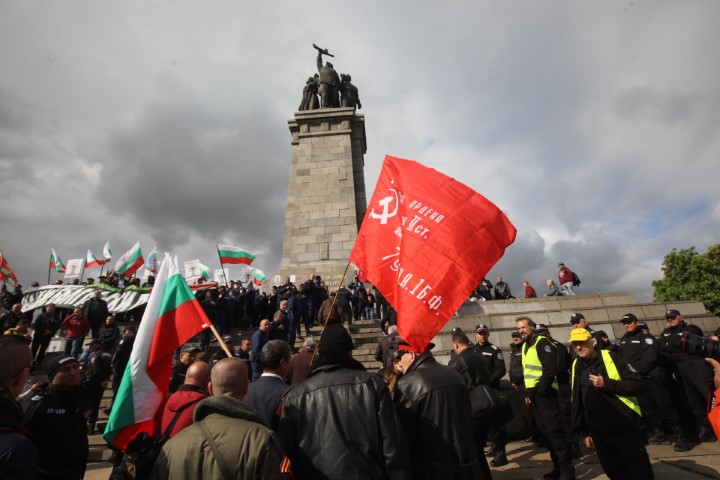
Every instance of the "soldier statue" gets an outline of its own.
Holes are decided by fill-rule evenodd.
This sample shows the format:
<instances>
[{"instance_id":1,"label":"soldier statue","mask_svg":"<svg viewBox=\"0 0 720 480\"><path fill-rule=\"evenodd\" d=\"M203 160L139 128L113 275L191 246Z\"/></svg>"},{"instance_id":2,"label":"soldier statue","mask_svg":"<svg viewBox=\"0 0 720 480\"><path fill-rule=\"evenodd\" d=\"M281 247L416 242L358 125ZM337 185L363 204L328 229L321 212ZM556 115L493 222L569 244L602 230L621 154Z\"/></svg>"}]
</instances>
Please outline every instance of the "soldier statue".
<instances>
[{"instance_id":1,"label":"soldier statue","mask_svg":"<svg viewBox=\"0 0 720 480\"><path fill-rule=\"evenodd\" d=\"M338 108L340 105L338 95L338 91L340 84L340 79L331 62L328 61L323 67L322 60L322 55L333 56L329 54L327 49L322 49L313 44L318 51L317 58L317 66L319 74L319 82L318 91L320 95L320 100L321 108Z\"/></svg>"},{"instance_id":2,"label":"soldier statue","mask_svg":"<svg viewBox=\"0 0 720 480\"><path fill-rule=\"evenodd\" d=\"M303 90L303 95L299 110L300 111L310 110L314 110L319 108L319 102L317 94L318 92L318 87L319 77L316 73L314 77L309 77Z\"/></svg>"},{"instance_id":3,"label":"soldier statue","mask_svg":"<svg viewBox=\"0 0 720 480\"><path fill-rule=\"evenodd\" d=\"M348 107L361 109L362 107L360 101L357 87L351 83L351 76L348 74L340 74L341 82L340 87L341 101L340 103L342 107Z\"/></svg>"}]
</instances>

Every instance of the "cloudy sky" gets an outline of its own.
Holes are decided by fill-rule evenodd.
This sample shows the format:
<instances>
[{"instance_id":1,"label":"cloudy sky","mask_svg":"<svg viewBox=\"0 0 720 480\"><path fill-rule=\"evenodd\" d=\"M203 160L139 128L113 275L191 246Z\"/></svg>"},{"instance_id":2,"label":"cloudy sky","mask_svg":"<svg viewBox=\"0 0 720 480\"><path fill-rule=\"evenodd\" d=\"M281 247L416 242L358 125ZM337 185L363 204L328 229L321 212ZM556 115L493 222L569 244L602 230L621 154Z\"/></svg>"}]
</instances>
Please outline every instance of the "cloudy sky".
<instances>
[{"instance_id":1,"label":"cloudy sky","mask_svg":"<svg viewBox=\"0 0 720 480\"><path fill-rule=\"evenodd\" d=\"M145 253L155 245L218 269L215 242L244 246L257 254L256 265L270 275L279 269L290 157L290 137L287 124L300 102L304 80L315 72L314 42L332 51L337 71L351 74L359 90L367 125L366 182L370 195L385 154L416 160L461 180L496 203L518 228L518 239L488 276L503 275L517 293L524 278L543 291L545 278L556 278L556 262L563 261L584 279L580 292L629 290L644 302L652 299L651 280L661 277L661 259L673 248L696 246L701 251L718 242L720 218L720 77L716 51L720 41L720 3L713 1L489 1L461 2L373 1L324 4L288 1L260 2L214 1L62 1L5 0L0 3L0 246L24 285L46 281L50 247L64 259L83 257L88 247L98 254L109 239L116 257L139 239Z\"/></svg>"}]
</instances>

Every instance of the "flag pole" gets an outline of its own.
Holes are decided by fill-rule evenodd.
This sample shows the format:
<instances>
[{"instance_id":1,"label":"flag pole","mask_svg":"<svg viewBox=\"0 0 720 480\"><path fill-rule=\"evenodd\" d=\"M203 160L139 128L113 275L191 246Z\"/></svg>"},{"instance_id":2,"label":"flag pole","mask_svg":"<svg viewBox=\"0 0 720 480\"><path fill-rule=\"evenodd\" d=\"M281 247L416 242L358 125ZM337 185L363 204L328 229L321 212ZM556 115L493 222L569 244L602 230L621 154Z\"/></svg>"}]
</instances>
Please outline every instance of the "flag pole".
<instances>
[{"instance_id":1,"label":"flag pole","mask_svg":"<svg viewBox=\"0 0 720 480\"><path fill-rule=\"evenodd\" d=\"M235 356L231 353L226 344L223 340L222 337L217 330L213 324L212 323L209 325L212 331L221 347L230 358L234 357Z\"/></svg>"},{"instance_id":2,"label":"flag pole","mask_svg":"<svg viewBox=\"0 0 720 480\"><path fill-rule=\"evenodd\" d=\"M221 268L223 274L223 278L225 279L226 284L226 288L229 288L229 283L224 271L224 267L222 262L222 258L220 254L218 245L216 243L216 248L218 255Z\"/></svg>"},{"instance_id":3,"label":"flag pole","mask_svg":"<svg viewBox=\"0 0 720 480\"><path fill-rule=\"evenodd\" d=\"M330 311L327 316L323 324L321 333L319 338L318 343L313 353L313 357L311 358L310 365L313 364L317 356L322 338L322 333L326 326L334 307L335 303L337 299L337 292L331 305ZM338 292L342 286L351 262L348 261L340 282L337 288Z\"/></svg>"},{"instance_id":4,"label":"flag pole","mask_svg":"<svg viewBox=\"0 0 720 480\"><path fill-rule=\"evenodd\" d=\"M49 262L48 263L48 278L47 283L49 286L50 282L50 278L51 270ZM55 257L52 252L51 250L51 256ZM55 259L54 259L55 261L57 260Z\"/></svg>"}]
</instances>

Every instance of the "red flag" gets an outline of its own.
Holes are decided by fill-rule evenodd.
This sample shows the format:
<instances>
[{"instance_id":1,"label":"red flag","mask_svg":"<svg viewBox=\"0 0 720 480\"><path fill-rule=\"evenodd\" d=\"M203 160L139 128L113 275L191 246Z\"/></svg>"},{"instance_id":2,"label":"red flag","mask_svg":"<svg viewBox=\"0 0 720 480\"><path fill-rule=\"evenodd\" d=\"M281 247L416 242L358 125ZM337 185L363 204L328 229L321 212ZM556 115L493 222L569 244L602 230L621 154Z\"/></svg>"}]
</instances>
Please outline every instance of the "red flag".
<instances>
[{"instance_id":1,"label":"red flag","mask_svg":"<svg viewBox=\"0 0 720 480\"><path fill-rule=\"evenodd\" d=\"M399 334L417 351L422 352L467 298L470 293L515 240L516 229L497 206L465 185L439 172L412 161L397 158L387 155L350 259L380 291L397 312Z\"/></svg>"}]
</instances>

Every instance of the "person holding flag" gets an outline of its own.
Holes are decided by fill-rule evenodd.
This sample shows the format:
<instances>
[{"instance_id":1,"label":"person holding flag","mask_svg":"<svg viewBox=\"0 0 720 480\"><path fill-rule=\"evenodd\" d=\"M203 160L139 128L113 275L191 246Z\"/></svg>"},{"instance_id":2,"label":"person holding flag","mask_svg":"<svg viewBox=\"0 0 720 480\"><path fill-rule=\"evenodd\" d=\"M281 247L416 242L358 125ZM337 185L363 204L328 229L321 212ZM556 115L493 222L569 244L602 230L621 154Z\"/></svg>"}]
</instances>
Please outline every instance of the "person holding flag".
<instances>
[{"instance_id":1,"label":"person holding flag","mask_svg":"<svg viewBox=\"0 0 720 480\"><path fill-rule=\"evenodd\" d=\"M139 435L152 435L156 432L155 415L168 390L174 352L201 331L211 328L211 324L183 278L176 259L167 252L159 270L157 278L139 328L131 355L116 397L103 437L109 444L123 452L127 450L129 443Z\"/></svg>"}]
</instances>

